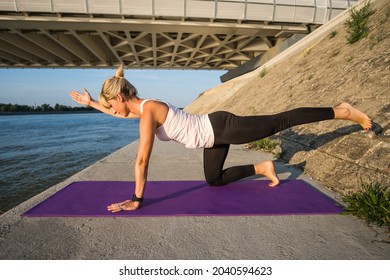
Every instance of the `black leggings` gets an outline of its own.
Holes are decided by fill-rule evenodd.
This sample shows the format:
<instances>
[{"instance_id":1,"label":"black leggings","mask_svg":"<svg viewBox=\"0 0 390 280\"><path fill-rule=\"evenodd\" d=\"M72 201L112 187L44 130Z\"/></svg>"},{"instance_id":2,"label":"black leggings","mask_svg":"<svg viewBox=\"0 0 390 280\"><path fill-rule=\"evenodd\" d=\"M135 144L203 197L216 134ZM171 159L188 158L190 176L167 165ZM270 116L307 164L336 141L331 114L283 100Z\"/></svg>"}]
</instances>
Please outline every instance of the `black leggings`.
<instances>
[{"instance_id":1,"label":"black leggings","mask_svg":"<svg viewBox=\"0 0 390 280\"><path fill-rule=\"evenodd\" d=\"M272 135L287 128L298 125L332 119L334 118L334 112L332 108L299 108L273 115L257 116L237 116L231 113L222 111L208 114L214 131L215 143L213 147L204 149L204 171L206 180L210 186L221 186L243 178L255 175L254 165L247 165L231 167L223 170L223 166L229 150L230 144L243 144L258 140Z\"/></svg>"}]
</instances>

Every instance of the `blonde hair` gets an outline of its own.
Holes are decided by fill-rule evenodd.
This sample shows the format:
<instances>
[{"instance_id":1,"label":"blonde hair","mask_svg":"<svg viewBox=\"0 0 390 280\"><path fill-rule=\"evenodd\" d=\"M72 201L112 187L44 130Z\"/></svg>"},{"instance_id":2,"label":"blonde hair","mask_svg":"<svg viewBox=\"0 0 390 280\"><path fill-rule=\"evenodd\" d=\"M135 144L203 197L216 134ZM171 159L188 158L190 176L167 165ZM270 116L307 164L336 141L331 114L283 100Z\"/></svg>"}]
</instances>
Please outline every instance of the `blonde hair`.
<instances>
[{"instance_id":1,"label":"blonde hair","mask_svg":"<svg viewBox=\"0 0 390 280\"><path fill-rule=\"evenodd\" d=\"M110 108L110 103L109 105L108 100L114 99L119 93L127 100L128 100L137 96L137 90L129 81L124 78L124 68L122 64L116 71L114 76L108 79L103 83L101 91L99 95L99 103L106 108Z\"/></svg>"}]
</instances>

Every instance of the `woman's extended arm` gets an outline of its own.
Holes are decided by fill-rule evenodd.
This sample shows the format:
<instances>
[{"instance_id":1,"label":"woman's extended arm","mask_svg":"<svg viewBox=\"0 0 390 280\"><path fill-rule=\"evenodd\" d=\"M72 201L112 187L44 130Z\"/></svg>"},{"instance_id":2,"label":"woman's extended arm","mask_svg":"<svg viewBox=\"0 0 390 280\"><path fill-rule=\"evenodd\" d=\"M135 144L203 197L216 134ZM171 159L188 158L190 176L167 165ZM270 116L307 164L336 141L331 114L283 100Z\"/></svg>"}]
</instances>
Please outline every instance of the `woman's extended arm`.
<instances>
[{"instance_id":1,"label":"woman's extended arm","mask_svg":"<svg viewBox=\"0 0 390 280\"><path fill-rule=\"evenodd\" d=\"M79 104L89 106L97 110L110 115L120 118L138 118L138 116L136 116L131 113L127 116L126 117L119 114L112 110L106 108L100 105L99 102L93 99L90 94L86 89L83 89L84 93L84 94L74 91L70 92L70 95L73 100Z\"/></svg>"},{"instance_id":2,"label":"woman's extended arm","mask_svg":"<svg viewBox=\"0 0 390 280\"><path fill-rule=\"evenodd\" d=\"M140 139L137 157L135 165L135 182L136 180L135 195L141 199L144 195L145 186L147 178L149 164L149 160L151 155L155 137L156 122L152 113L146 110L145 110L141 119L140 124Z\"/></svg>"},{"instance_id":3,"label":"woman's extended arm","mask_svg":"<svg viewBox=\"0 0 390 280\"><path fill-rule=\"evenodd\" d=\"M140 123L140 140L139 145L138 152L135 164L135 190L134 194L139 198L143 198L145 190L149 165L149 161L152 151L155 136L156 124L155 115L154 117L153 110L149 106L145 106ZM117 212L123 210L135 210L140 207L141 203L136 201L127 200L122 202L112 204L107 207L108 211Z\"/></svg>"}]
</instances>

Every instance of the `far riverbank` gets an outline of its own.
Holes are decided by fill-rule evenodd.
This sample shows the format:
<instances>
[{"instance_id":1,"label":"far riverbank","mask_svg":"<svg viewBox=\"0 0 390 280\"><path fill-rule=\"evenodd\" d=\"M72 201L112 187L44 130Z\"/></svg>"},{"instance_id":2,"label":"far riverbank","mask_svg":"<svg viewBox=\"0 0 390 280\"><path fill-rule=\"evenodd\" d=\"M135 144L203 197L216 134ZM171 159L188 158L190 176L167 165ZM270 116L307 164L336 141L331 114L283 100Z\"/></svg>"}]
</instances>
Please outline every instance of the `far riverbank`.
<instances>
[{"instance_id":1,"label":"far riverbank","mask_svg":"<svg viewBox=\"0 0 390 280\"><path fill-rule=\"evenodd\" d=\"M2 112L1 111L0 116L22 115L38 115L57 114L86 114L97 113L101 114L101 112L96 110L89 110L91 111L86 110L84 111L52 111L34 112Z\"/></svg>"}]
</instances>

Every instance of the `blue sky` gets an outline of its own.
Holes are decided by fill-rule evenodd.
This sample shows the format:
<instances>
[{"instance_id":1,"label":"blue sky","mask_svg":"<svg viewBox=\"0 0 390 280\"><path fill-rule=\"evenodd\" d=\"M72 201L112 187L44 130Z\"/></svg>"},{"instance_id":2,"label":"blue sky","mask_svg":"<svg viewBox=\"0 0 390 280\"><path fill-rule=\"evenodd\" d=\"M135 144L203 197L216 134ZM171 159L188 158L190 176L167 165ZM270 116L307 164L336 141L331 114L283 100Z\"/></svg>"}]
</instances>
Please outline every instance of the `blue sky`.
<instances>
[{"instance_id":1,"label":"blue sky","mask_svg":"<svg viewBox=\"0 0 390 280\"><path fill-rule=\"evenodd\" d=\"M0 69L0 103L8 103L26 105L40 105L46 103L53 106L57 103L64 105L77 106L70 98L68 94L71 90L82 91L82 88L86 88L92 95L96 99L101 88L102 83L108 78L114 75L116 69ZM125 76L138 90L140 98L157 98L168 102L180 107L184 107L199 96L202 92L219 84L220 84L220 77L227 71L207 70L137 70L129 69L125 71Z\"/></svg>"}]
</instances>

